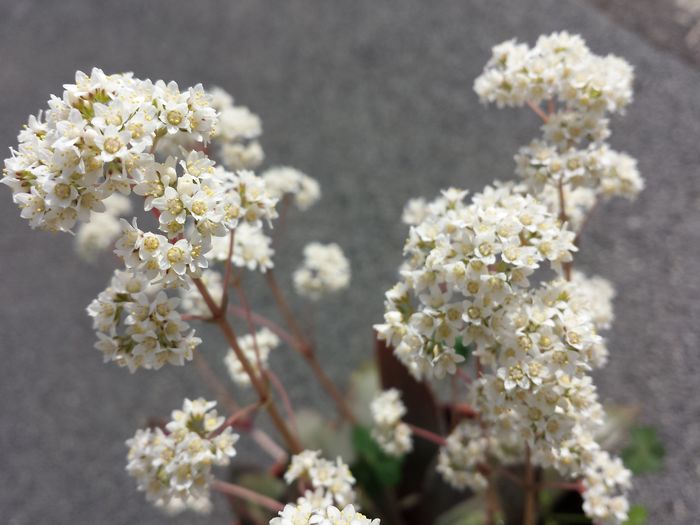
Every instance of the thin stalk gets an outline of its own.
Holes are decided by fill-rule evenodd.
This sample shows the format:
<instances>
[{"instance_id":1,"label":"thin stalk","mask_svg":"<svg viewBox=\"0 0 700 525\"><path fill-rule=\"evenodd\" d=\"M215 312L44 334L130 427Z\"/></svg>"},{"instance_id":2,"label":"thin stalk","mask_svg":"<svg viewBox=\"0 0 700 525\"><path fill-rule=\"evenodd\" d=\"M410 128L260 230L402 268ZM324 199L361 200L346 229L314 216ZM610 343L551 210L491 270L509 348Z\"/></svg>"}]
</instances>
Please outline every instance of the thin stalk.
<instances>
[{"instance_id":1,"label":"thin stalk","mask_svg":"<svg viewBox=\"0 0 700 525\"><path fill-rule=\"evenodd\" d=\"M559 219L564 225L568 220L568 216L566 212L566 206L565 191L563 181L563 177L561 177L558 182L559 208ZM571 280L572 264L571 262L564 262L562 266L566 280L569 281Z\"/></svg>"},{"instance_id":2,"label":"thin stalk","mask_svg":"<svg viewBox=\"0 0 700 525\"><path fill-rule=\"evenodd\" d=\"M542 121L546 123L548 121L548 117L546 113L542 110L540 106L528 100L526 103L534 113L542 119Z\"/></svg>"},{"instance_id":3,"label":"thin stalk","mask_svg":"<svg viewBox=\"0 0 700 525\"><path fill-rule=\"evenodd\" d=\"M203 282L199 279L193 279L205 302L212 313L214 322L219 326L230 346L233 350L245 371L248 375L252 385L259 397L261 403L264 404L273 423L283 439L292 452L297 453L301 452L303 448L280 414L274 402L270 397L267 385L261 379L256 373L246 356L238 344L235 333L233 329L226 318L217 307Z\"/></svg>"},{"instance_id":4,"label":"thin stalk","mask_svg":"<svg viewBox=\"0 0 700 525\"><path fill-rule=\"evenodd\" d=\"M276 389L282 401L282 405L284 406L293 427L298 437L298 426L296 422L296 417L291 402L290 397L279 377L275 373L270 370L266 370L265 373L275 389Z\"/></svg>"},{"instance_id":5,"label":"thin stalk","mask_svg":"<svg viewBox=\"0 0 700 525\"><path fill-rule=\"evenodd\" d=\"M297 345L297 342L291 334L269 319L255 312L250 311L250 316L256 326L263 326L269 329L289 345L293 347ZM245 308L235 305L229 305L228 308L229 312L238 317L246 320L247 313Z\"/></svg>"},{"instance_id":6,"label":"thin stalk","mask_svg":"<svg viewBox=\"0 0 700 525\"><path fill-rule=\"evenodd\" d=\"M251 502L274 512L278 512L284 510L284 504L274 499L239 485L233 484L216 479L211 482L211 488L219 492L241 499Z\"/></svg>"},{"instance_id":7,"label":"thin stalk","mask_svg":"<svg viewBox=\"0 0 700 525\"><path fill-rule=\"evenodd\" d=\"M356 419L352 411L348 405L343 395L336 387L319 362L312 346L305 341L302 332L295 319L274 276L273 270L268 270L265 275L270 288L276 303L289 329L295 337L295 343L293 347L306 361L322 386L335 402L338 412L347 420L352 423L356 423Z\"/></svg>"},{"instance_id":8,"label":"thin stalk","mask_svg":"<svg viewBox=\"0 0 700 525\"><path fill-rule=\"evenodd\" d=\"M524 508L522 525L535 525L536 513L536 509L537 487L535 483L535 471L531 459L531 455L529 447L526 450L526 457L524 479Z\"/></svg>"},{"instance_id":9,"label":"thin stalk","mask_svg":"<svg viewBox=\"0 0 700 525\"><path fill-rule=\"evenodd\" d=\"M408 426L415 435L440 446L444 446L446 444L446 440L441 436L428 430L416 426L408 423Z\"/></svg>"},{"instance_id":10,"label":"thin stalk","mask_svg":"<svg viewBox=\"0 0 700 525\"><path fill-rule=\"evenodd\" d=\"M218 428L211 434L212 437L216 436L220 434L227 428L235 424L238 420L242 418L246 418L252 413L256 410L261 407L261 402L257 402L249 405L235 412Z\"/></svg>"}]
</instances>

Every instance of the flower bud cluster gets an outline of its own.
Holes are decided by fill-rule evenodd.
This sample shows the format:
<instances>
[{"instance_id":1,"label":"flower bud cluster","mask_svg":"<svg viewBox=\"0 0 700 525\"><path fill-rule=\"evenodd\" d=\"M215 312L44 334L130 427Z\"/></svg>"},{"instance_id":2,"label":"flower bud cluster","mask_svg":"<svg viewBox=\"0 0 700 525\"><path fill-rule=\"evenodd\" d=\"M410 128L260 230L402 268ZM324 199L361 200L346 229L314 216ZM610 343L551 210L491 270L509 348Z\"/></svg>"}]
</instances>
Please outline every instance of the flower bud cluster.
<instances>
[{"instance_id":1,"label":"flower bud cluster","mask_svg":"<svg viewBox=\"0 0 700 525\"><path fill-rule=\"evenodd\" d=\"M162 286L149 284L148 279L142 274L116 270L109 286L87 307L87 312L93 319L93 328L97 331L98 341L94 346L103 353L105 362L114 362L120 366L127 366L132 373L138 368L151 369L158 369L167 363L180 366L193 358L193 351L202 342L183 320L177 309L180 299L168 296Z\"/></svg>"},{"instance_id":2,"label":"flower bud cluster","mask_svg":"<svg viewBox=\"0 0 700 525\"><path fill-rule=\"evenodd\" d=\"M257 375L260 375L264 370L268 368L268 360L270 352L280 345L280 341L279 337L267 328L264 327L254 334L247 334L237 338L238 346ZM224 361L230 376L234 383L240 386L249 386L251 382L250 377L244 368L241 362L233 350L229 350L226 354Z\"/></svg>"},{"instance_id":3,"label":"flower bud cluster","mask_svg":"<svg viewBox=\"0 0 700 525\"><path fill-rule=\"evenodd\" d=\"M139 429L134 436L125 443L129 447L126 470L137 482L139 490L145 492L147 499L162 507L172 503L186 505L193 501L209 500L209 486L212 479L212 466L227 466L236 453L234 446L239 436L233 433L230 427L218 432L225 420L214 409L216 402L210 402L201 398L193 401L185 399L182 410L172 411L171 421L163 428Z\"/></svg>"},{"instance_id":4,"label":"flower bud cluster","mask_svg":"<svg viewBox=\"0 0 700 525\"><path fill-rule=\"evenodd\" d=\"M372 431L372 436L387 454L395 456L401 456L411 451L413 446L410 427L401 421L406 412L406 408L400 398L400 391L396 389L390 389L383 392L373 400L370 406L374 427Z\"/></svg>"},{"instance_id":5,"label":"flower bud cluster","mask_svg":"<svg viewBox=\"0 0 700 525\"><path fill-rule=\"evenodd\" d=\"M294 285L298 294L313 300L318 300L324 295L338 291L347 287L350 281L351 272L349 263L342 250L336 243L324 244L313 242L306 245L304 249L304 260L302 264L293 274Z\"/></svg>"}]
</instances>

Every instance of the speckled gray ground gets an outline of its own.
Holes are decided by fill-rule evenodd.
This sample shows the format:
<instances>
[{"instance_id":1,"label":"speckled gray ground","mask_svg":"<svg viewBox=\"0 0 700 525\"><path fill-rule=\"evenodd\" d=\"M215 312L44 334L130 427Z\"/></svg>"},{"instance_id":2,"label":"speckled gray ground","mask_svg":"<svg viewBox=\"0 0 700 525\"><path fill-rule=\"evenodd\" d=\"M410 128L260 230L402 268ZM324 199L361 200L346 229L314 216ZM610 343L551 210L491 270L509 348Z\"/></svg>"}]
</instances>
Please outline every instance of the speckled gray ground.
<instances>
[{"instance_id":1,"label":"speckled gray ground","mask_svg":"<svg viewBox=\"0 0 700 525\"><path fill-rule=\"evenodd\" d=\"M470 88L493 44L513 36L532 41L539 33L566 28L583 34L595 51L622 54L637 67L637 97L626 118L615 121L613 144L637 156L649 187L636 204L613 202L592 221L584 242L580 266L610 278L618 286L617 321L611 336L612 364L598 376L604 398L641 404L644 420L658 426L669 452L663 473L638 479L633 497L651 507L653 524L692 523L700 513L700 397L697 392L700 273L700 122L700 74L618 27L586 4L568 0L333 2L123 0L119 2L1 0L0 5L0 146L11 147L20 124L78 70L97 65L109 71L133 70L137 75L224 86L261 115L265 126L264 143L270 162L295 165L320 179L326 199L290 228L282 252L288 262L296 260L306 239L335 240L345 248L355 271L352 290L319 308L315 318L324 342L323 359L337 378L370 352L370 325L381 317L382 291L393 281L405 229L397 221L405 199L457 183L476 190L492 179L510 177L514 150L537 132L537 119L525 111L500 111L482 108ZM104 286L111 270L79 263L71 251L71 237L29 231L4 189L0 194L0 298L0 522L16 525L168 523L145 503L123 471L124 439L151 414L166 414L184 396L206 393L192 368L133 374L102 364L83 308ZM315 402L318 392L307 385L305 368L288 364L281 353L276 357L297 400ZM268 308L269 297L255 286L249 291L255 302ZM216 364L222 351L213 335L207 350ZM226 509L218 508L210 523L225 523ZM205 523L187 516L175 523ZM280 262L282 276L290 265Z\"/></svg>"}]
</instances>

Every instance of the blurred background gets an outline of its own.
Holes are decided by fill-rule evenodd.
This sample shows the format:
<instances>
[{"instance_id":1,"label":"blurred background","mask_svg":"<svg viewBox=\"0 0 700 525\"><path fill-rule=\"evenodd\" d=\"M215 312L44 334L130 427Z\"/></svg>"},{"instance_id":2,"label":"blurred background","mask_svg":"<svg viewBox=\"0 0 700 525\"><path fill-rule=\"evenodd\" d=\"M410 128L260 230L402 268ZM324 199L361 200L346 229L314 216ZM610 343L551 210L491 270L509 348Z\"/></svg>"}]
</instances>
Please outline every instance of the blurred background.
<instances>
[{"instance_id":1,"label":"blurred background","mask_svg":"<svg viewBox=\"0 0 700 525\"><path fill-rule=\"evenodd\" d=\"M626 116L614 118L611 145L636 157L648 187L635 204L616 200L598 210L584 236L577 267L608 278L617 286L616 321L610 335L611 363L596 376L603 399L639 405L643 422L656 426L668 452L661 473L637 478L632 499L650 508L650 524L692 523L700 513L700 398L698 394L700 302L700 106L699 75L700 3L693 0L544 0L420 1L177 1L1 0L0 5L0 147L14 147L19 127L80 70L98 66L108 72L133 71L137 77L221 86L263 118L266 166L286 163L310 174L321 182L324 199L304 215L291 215L276 257L279 277L287 288L306 241L338 241L353 264L352 287L308 314L319 334L321 359L338 381L372 353L371 325L382 318L383 291L394 283L406 229L398 220L407 198L434 195L444 186L457 185L477 191L493 180L513 178L513 153L538 132L538 118L526 110L498 110L481 106L471 88L496 43L514 37L532 43L539 34L563 29L582 34L594 52L620 54L636 67L636 97ZM101 362L85 307L107 284L113 259L92 266L77 259L70 235L30 231L4 187L0 191L0 495L0 522L14 525L37 524L227 523L231 516L220 501L210 519L187 515L171 521L146 503L124 471L126 439L151 416L166 416L183 398L210 394L190 367L132 374ZM330 406L287 351L271 356L298 405ZM224 345L217 335L205 332L203 350L220 373ZM268 292L254 283L248 292L257 310L272 311ZM252 453L243 447L235 461L253 463Z\"/></svg>"}]
</instances>

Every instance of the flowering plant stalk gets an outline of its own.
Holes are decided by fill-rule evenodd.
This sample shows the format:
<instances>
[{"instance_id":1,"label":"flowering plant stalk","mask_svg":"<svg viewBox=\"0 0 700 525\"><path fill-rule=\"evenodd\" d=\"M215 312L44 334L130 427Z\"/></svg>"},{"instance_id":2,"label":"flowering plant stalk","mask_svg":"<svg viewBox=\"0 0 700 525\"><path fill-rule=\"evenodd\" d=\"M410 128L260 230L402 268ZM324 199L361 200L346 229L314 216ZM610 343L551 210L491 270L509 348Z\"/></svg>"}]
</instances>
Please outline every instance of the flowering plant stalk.
<instances>
[{"instance_id":1,"label":"flowering plant stalk","mask_svg":"<svg viewBox=\"0 0 700 525\"><path fill-rule=\"evenodd\" d=\"M541 37L533 48L511 41L498 45L474 87L481 100L503 106L529 106L542 120L542 137L522 148L515 157L519 182L495 183L466 201L468 191L451 187L431 202L418 198L407 203L402 219L410 226L399 283L386 293L384 322L377 325L377 362L352 374L347 393L328 375L311 333L302 327L274 271L273 225L285 219L292 206L303 212L321 197L317 181L291 167L275 167L253 174L263 161L260 119L221 90L136 79L130 74L79 73L60 98L52 95L45 113L30 117L5 165L3 179L31 227L75 233L77 253L89 260L100 260L100 252L111 249L121 262L108 285L88 307L104 361L136 371L193 363L218 401L186 399L167 422L138 430L128 441L127 470L150 502L169 513L210 511L212 491L226 496L242 524L379 524L519 523L532 525L550 515L543 493L573 491L582 497L582 512L597 524L621 524L629 518L630 471L601 445L610 429L590 374L609 359L605 339L598 333L611 325L613 288L604 278L584 276L573 264L583 229L597 203L614 196L633 198L644 187L633 158L608 148L609 114L622 112L632 98L632 69L622 58L595 56L578 36L559 33ZM302 262L291 278L295 292L311 302L349 286L351 268L339 245L313 242L304 247ZM313 410L294 410L283 375L274 371L269 358L283 344L301 357L335 406L338 415L329 421ZM221 362L232 383L224 384L201 354L201 341L189 323L210 323L220 330L228 345ZM254 311L242 278L245 272L261 272L283 320L279 323ZM232 465L239 439L250 439L269 457L252 476ZM275 432L271 435L256 423L265 412ZM126 221L135 195L142 215ZM252 403L240 403L247 390L255 394Z\"/></svg>"}]
</instances>

